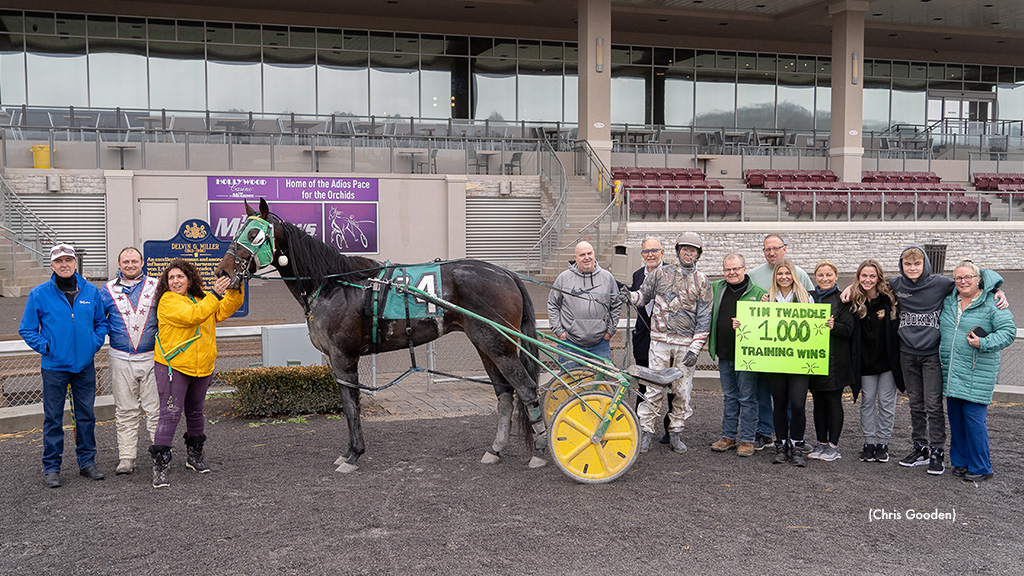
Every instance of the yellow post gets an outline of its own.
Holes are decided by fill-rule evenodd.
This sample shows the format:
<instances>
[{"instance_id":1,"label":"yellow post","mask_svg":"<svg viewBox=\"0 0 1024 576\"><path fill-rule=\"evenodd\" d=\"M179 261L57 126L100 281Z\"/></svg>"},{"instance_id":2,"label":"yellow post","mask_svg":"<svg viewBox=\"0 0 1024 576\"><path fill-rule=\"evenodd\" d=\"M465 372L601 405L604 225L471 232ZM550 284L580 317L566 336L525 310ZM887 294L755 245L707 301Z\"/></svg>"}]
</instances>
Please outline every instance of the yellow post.
<instances>
[{"instance_id":1,"label":"yellow post","mask_svg":"<svg viewBox=\"0 0 1024 576\"><path fill-rule=\"evenodd\" d=\"M51 168L50 149L48 145L34 145L29 148L33 155L34 168L41 169L46 169Z\"/></svg>"},{"instance_id":2,"label":"yellow post","mask_svg":"<svg viewBox=\"0 0 1024 576\"><path fill-rule=\"evenodd\" d=\"M615 180L613 183L614 197L616 206L620 206L622 202L621 192L622 192L622 180Z\"/></svg>"}]
</instances>

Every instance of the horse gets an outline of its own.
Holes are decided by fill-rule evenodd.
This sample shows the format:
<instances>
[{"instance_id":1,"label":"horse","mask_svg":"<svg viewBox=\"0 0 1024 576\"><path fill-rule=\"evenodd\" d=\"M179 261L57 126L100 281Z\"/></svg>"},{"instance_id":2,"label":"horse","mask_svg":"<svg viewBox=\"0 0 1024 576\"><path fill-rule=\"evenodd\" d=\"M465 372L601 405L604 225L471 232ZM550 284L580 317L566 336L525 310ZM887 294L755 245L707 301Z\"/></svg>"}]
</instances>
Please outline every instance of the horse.
<instances>
[{"instance_id":1,"label":"horse","mask_svg":"<svg viewBox=\"0 0 1024 576\"><path fill-rule=\"evenodd\" d=\"M519 423L528 447L532 442L533 454L528 467L535 468L546 465L546 431L538 396L538 347L524 338L520 345L493 327L462 312L444 307L442 315L431 318L405 318L394 320L374 318L366 297L373 279L388 265L365 257L345 256L297 226L272 215L265 199L260 199L258 213L245 203L247 218L214 273L218 276L229 276L234 287L261 267L272 264L305 312L311 342L329 361L333 377L338 382L349 433L348 449L335 461L338 473L354 472L365 449L360 417L360 389L367 389L358 383L358 357L427 343L455 330L464 332L477 351L497 397L498 423L494 442L480 461L486 464L498 463L509 438L513 409L513 390L518 402ZM521 279L510 271L484 261L465 259L438 263L440 291L445 301L533 338L537 338L533 303Z\"/></svg>"}]
</instances>

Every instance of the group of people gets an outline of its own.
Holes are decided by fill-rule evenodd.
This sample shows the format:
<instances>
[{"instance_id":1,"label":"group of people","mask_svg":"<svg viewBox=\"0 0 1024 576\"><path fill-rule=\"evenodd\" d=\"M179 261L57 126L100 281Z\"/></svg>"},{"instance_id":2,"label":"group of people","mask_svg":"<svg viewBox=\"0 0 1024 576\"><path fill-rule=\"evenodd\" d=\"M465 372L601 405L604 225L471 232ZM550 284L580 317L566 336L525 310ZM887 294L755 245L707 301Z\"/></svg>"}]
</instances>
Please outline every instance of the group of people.
<instances>
[{"instance_id":1,"label":"group of people","mask_svg":"<svg viewBox=\"0 0 1024 576\"><path fill-rule=\"evenodd\" d=\"M43 407L43 470L45 487L60 488L64 437L63 424L65 397L70 395L75 434L77 464L81 475L94 481L105 477L96 465L95 416L96 372L94 358L109 334L109 361L115 409L119 461L114 474L132 474L135 468L139 426L143 416L152 445L148 448L153 462L153 487L167 487L174 433L181 418L185 416L186 467L203 474L211 471L204 458L204 405L216 358L215 323L231 316L243 303L241 289L229 290L230 279L218 278L209 292L203 290L203 282L194 264L182 259L171 261L158 279L143 275L142 251L130 246L119 253L117 276L99 289L79 274L75 247L61 242L50 249L51 278L30 291L18 333L30 347L41 355Z\"/></svg>"},{"instance_id":2,"label":"group of people","mask_svg":"<svg viewBox=\"0 0 1024 576\"><path fill-rule=\"evenodd\" d=\"M576 245L576 261L556 279L547 304L553 334L567 343L610 360L610 345L624 302L637 308L637 318L632 341L635 364L658 370L675 365L684 374L667 389L655 386L642 388L637 408L640 453L650 451L658 418L669 402L665 441L679 454L688 450L682 438L686 420L692 415L691 394L697 356L705 346L718 363L723 396L722 436L710 445L716 453L734 449L744 458L770 446L776 451L772 462L806 466L808 458L827 462L842 458L839 442L844 425L843 393L848 388L859 408L863 445L858 458L864 462L888 462L898 390L908 393L913 447L898 463L906 467L926 466L930 475L945 473L946 416L942 405L945 396L950 433L949 462L955 475L973 483L993 477L986 419L1000 365L1000 351L1012 343L1017 333L997 274L965 259L956 265L953 279L932 272L928 255L918 246L910 246L900 254L899 274L887 279L880 262L869 258L859 265L853 284L843 290L837 285L839 270L829 259L818 262L811 276L787 257L787 244L779 234L767 234L762 245L765 262L748 271L744 255L730 252L722 261L722 280L711 281L698 267L704 243L698 234L689 231L676 238L674 264L663 262L664 251L658 238L646 237L641 247L644 266L635 272L628 288L597 264L593 247L585 241ZM737 303L743 301L829 304L829 366L827 375L756 373L739 369L736 362ZM807 392L812 393L815 442L805 441Z\"/></svg>"}]
</instances>

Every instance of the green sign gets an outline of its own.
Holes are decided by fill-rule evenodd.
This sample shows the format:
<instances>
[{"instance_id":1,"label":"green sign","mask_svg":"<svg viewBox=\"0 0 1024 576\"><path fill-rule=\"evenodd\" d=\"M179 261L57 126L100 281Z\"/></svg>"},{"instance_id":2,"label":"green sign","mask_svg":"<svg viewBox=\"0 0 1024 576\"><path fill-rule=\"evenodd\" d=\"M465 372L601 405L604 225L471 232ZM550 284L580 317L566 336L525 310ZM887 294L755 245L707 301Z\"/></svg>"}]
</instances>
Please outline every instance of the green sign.
<instances>
[{"instance_id":1,"label":"green sign","mask_svg":"<svg viewBox=\"0 0 1024 576\"><path fill-rule=\"evenodd\" d=\"M829 304L813 304L739 301L737 305L737 318L741 326L736 329L736 347L735 362L736 370L792 374L827 375L829 368L829 345L830 329L825 325L832 312Z\"/></svg>"}]
</instances>

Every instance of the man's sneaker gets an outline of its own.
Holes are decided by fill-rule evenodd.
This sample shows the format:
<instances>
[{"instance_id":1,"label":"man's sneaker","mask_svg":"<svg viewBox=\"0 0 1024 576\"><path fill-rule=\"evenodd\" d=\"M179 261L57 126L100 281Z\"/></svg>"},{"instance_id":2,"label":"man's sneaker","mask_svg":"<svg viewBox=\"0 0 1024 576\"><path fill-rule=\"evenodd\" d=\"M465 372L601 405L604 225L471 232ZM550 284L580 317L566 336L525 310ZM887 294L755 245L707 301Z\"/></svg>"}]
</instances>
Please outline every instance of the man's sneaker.
<instances>
[{"instance_id":1,"label":"man's sneaker","mask_svg":"<svg viewBox=\"0 0 1024 576\"><path fill-rule=\"evenodd\" d=\"M995 472L991 472L986 474L980 474L966 473L962 479L965 483L973 483L986 481L992 478Z\"/></svg>"},{"instance_id":2,"label":"man's sneaker","mask_svg":"<svg viewBox=\"0 0 1024 576\"><path fill-rule=\"evenodd\" d=\"M737 447L737 455L741 457L749 457L753 455L755 450L754 443L750 442L740 442Z\"/></svg>"},{"instance_id":3,"label":"man's sneaker","mask_svg":"<svg viewBox=\"0 0 1024 576\"><path fill-rule=\"evenodd\" d=\"M722 437L711 445L711 449L716 452L724 452L732 448L736 447L737 443L735 439Z\"/></svg>"},{"instance_id":4,"label":"man's sneaker","mask_svg":"<svg viewBox=\"0 0 1024 576\"><path fill-rule=\"evenodd\" d=\"M881 463L889 462L889 455L888 448L887 444L876 444L874 448L874 460Z\"/></svg>"},{"instance_id":5,"label":"man's sneaker","mask_svg":"<svg viewBox=\"0 0 1024 576\"><path fill-rule=\"evenodd\" d=\"M841 454L838 446L830 444L828 444L825 448L821 455L821 460L829 462L836 460L841 458Z\"/></svg>"},{"instance_id":6,"label":"man's sneaker","mask_svg":"<svg viewBox=\"0 0 1024 576\"><path fill-rule=\"evenodd\" d=\"M773 441L771 437L764 435L758 434L755 439L754 448L756 451L760 451L768 447L773 447Z\"/></svg>"},{"instance_id":7,"label":"man's sneaker","mask_svg":"<svg viewBox=\"0 0 1024 576\"><path fill-rule=\"evenodd\" d=\"M944 472L944 455L942 449L932 449L928 465L928 474L935 475L942 475Z\"/></svg>"},{"instance_id":8,"label":"man's sneaker","mask_svg":"<svg viewBox=\"0 0 1024 576\"><path fill-rule=\"evenodd\" d=\"M863 446L862 451L860 455L860 461L865 462L872 462L876 461L875 452L875 448L874 444L865 443Z\"/></svg>"},{"instance_id":9,"label":"man's sneaker","mask_svg":"<svg viewBox=\"0 0 1024 576\"><path fill-rule=\"evenodd\" d=\"M807 456L808 459L813 459L818 460L822 459L822 455L827 445L818 442Z\"/></svg>"},{"instance_id":10,"label":"man's sneaker","mask_svg":"<svg viewBox=\"0 0 1024 576\"><path fill-rule=\"evenodd\" d=\"M135 459L123 458L119 460L118 465L115 470L115 475L121 475L132 474L134 471L134 467Z\"/></svg>"},{"instance_id":11,"label":"man's sneaker","mask_svg":"<svg viewBox=\"0 0 1024 576\"><path fill-rule=\"evenodd\" d=\"M968 471L967 467L961 466L954 466L952 470L952 474L957 477L961 478L965 477Z\"/></svg>"},{"instance_id":12,"label":"man's sneaker","mask_svg":"<svg viewBox=\"0 0 1024 576\"><path fill-rule=\"evenodd\" d=\"M905 457L899 461L899 465L906 467L914 467L926 465L929 463L929 454L928 447L915 443L913 451Z\"/></svg>"}]
</instances>

